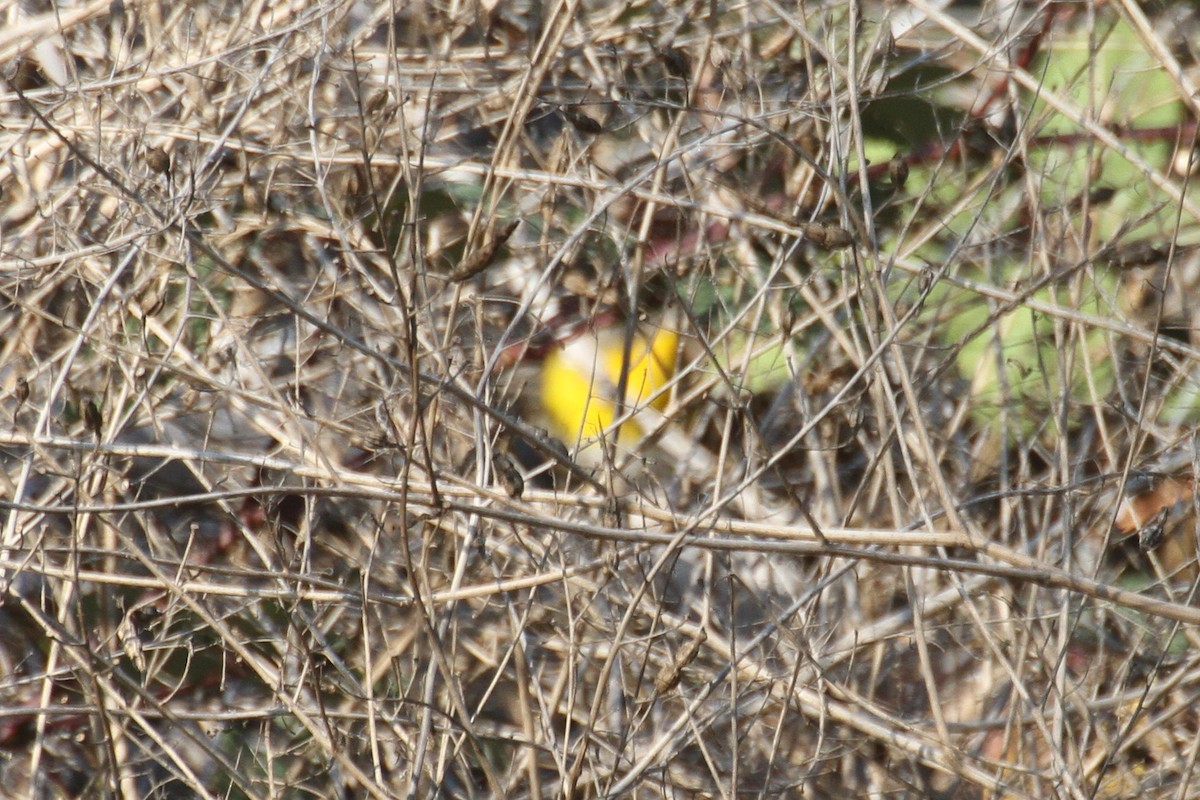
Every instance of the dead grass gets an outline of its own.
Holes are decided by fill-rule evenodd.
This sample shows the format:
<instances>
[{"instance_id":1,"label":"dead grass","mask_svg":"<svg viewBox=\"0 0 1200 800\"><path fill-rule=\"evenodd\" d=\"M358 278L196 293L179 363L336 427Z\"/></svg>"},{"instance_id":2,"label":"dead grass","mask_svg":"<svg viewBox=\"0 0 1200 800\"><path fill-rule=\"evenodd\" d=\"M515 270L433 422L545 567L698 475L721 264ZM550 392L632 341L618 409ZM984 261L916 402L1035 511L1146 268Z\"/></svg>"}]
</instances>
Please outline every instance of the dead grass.
<instances>
[{"instance_id":1,"label":"dead grass","mask_svg":"<svg viewBox=\"0 0 1200 800\"><path fill-rule=\"evenodd\" d=\"M0 6L0 384L4 388L0 729L4 791L14 797L1189 797L1196 793L1198 659L1195 489L1199 350L1189 297L1197 288L1200 209L1191 197L1198 77L1195 10L1121 3L1051 5L615 3L142 3ZM603 458L576 456L544 436L537 372L556 340L612 325L629 335L663 324L682 334L675 379L645 441L609 440Z\"/></svg>"}]
</instances>

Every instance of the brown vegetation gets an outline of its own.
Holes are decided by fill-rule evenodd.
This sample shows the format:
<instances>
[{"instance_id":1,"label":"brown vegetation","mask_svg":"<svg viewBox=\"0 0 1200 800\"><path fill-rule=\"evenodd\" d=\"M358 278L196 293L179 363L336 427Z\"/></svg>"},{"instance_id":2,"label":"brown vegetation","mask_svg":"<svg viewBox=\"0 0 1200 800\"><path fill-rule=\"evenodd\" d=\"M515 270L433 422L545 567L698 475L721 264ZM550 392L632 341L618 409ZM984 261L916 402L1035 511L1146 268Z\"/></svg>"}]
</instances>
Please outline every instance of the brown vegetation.
<instances>
[{"instance_id":1,"label":"brown vegetation","mask_svg":"<svg viewBox=\"0 0 1200 800\"><path fill-rule=\"evenodd\" d=\"M1194 797L1200 742L1195 490L1200 354L1191 296L1200 277L1200 205L1194 199L1198 18L1194 8L1134 4L582 2L111 3L8 4L0 44L0 496L0 743L4 793L20 797L772 797ZM661 325L679 334L674 377L637 418L588 454L550 438L538 383L546 354L596 330L620 331L626 358Z\"/></svg>"}]
</instances>

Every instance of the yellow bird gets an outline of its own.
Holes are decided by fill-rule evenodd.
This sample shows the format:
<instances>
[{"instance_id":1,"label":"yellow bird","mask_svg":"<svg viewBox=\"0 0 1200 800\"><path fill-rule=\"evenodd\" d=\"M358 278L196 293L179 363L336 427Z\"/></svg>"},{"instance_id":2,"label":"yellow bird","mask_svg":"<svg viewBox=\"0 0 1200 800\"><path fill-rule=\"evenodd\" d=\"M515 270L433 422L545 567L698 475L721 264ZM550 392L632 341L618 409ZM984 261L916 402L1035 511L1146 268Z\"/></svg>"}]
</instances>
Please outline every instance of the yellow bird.
<instances>
[{"instance_id":1,"label":"yellow bird","mask_svg":"<svg viewBox=\"0 0 1200 800\"><path fill-rule=\"evenodd\" d=\"M541 361L540 398L543 424L575 454L576 461L587 467L599 466L606 454L602 443L616 441L619 455L636 451L650 432L654 432L653 451L645 461L621 465L635 469L626 475L636 475L643 464L658 474L688 478L688 486L704 485L726 470L703 444L675 422L664 419L663 411L669 406L671 391L666 388L672 381L680 355L680 336L668 327L659 327L648 340L644 331L634 334L627 362L625 356L626 329L621 324L588 331L551 349ZM761 494L756 481L741 489L727 507L735 514L754 519L792 521L790 509L781 512ZM617 427L617 392L623 368L626 375L622 422ZM740 480L739 467L729 472L731 481Z\"/></svg>"},{"instance_id":2,"label":"yellow bird","mask_svg":"<svg viewBox=\"0 0 1200 800\"><path fill-rule=\"evenodd\" d=\"M660 392L671 380L675 367L679 340L676 332L660 327L649 342L639 333L632 340L626 373L623 415L634 414L616 429L617 411L616 397L625 360L625 328L617 324L598 331L589 331L553 349L543 360L541 375L541 402L553 434L572 448L578 447L581 454L594 451L596 442L616 440L623 449L633 447L643 438L645 431L638 423L637 410L650 406L661 412L669 402L669 392Z\"/></svg>"}]
</instances>

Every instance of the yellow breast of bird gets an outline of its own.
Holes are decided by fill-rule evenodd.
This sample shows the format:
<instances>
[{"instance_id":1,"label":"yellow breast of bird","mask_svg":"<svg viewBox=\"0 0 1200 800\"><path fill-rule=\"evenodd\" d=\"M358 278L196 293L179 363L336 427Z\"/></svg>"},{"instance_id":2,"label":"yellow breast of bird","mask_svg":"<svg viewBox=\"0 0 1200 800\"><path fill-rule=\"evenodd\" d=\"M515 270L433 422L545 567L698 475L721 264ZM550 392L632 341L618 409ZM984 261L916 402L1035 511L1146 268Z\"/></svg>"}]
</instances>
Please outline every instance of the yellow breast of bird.
<instances>
[{"instance_id":1,"label":"yellow breast of bird","mask_svg":"<svg viewBox=\"0 0 1200 800\"><path fill-rule=\"evenodd\" d=\"M541 400L553 433L572 448L601 438L617 436L620 443L629 447L643 436L635 415L621 424L619 433L613 427L618 412L615 400L623 369L626 373L623 415L649 404L662 411L669 401L669 393L660 391L670 380L674 371L678 336L673 332L661 328L649 343L640 335L634 337L627 362L624 353L624 331L618 328L583 335L554 350L545 358L542 369Z\"/></svg>"}]
</instances>

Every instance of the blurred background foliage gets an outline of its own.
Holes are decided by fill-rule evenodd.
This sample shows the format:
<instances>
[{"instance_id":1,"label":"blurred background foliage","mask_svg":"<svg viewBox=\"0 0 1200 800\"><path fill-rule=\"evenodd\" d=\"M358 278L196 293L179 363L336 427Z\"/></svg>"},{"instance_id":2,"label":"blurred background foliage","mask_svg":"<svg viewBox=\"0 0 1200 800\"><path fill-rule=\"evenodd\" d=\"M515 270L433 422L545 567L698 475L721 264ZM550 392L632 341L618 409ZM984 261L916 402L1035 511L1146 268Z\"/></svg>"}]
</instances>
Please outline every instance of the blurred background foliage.
<instances>
[{"instance_id":1,"label":"blurred background foliage","mask_svg":"<svg viewBox=\"0 0 1200 800\"><path fill-rule=\"evenodd\" d=\"M1200 20L1191 4L966 2L493 2L9 3L0 32L0 383L3 390L0 645L0 769L10 794L22 797L976 797L1184 797L1195 780L1197 323L1191 302L1200 269L1200 206L1193 202ZM555 401L587 384L619 420L593 444L553 439ZM636 368L646 341L677 344L653 369ZM583 379L566 381L542 369L568 353Z\"/></svg>"}]
</instances>

